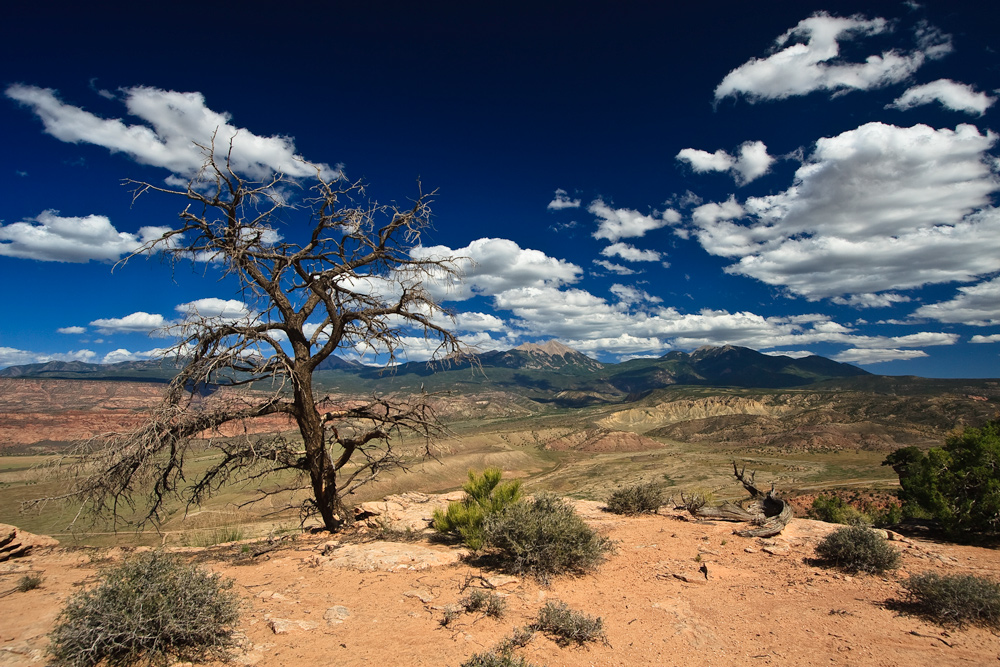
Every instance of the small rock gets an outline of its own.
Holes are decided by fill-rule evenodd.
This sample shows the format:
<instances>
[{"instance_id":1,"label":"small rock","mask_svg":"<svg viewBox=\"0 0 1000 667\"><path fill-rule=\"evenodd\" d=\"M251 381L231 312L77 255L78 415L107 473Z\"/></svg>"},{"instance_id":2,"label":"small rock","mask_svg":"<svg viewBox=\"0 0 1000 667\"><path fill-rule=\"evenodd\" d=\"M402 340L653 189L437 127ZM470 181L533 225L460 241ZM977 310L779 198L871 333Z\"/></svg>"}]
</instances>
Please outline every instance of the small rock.
<instances>
[{"instance_id":1,"label":"small rock","mask_svg":"<svg viewBox=\"0 0 1000 667\"><path fill-rule=\"evenodd\" d=\"M324 614L324 618L330 626L331 625L340 624L350 616L350 612L348 608L340 605L336 605L327 609Z\"/></svg>"},{"instance_id":2,"label":"small rock","mask_svg":"<svg viewBox=\"0 0 1000 667\"><path fill-rule=\"evenodd\" d=\"M785 555L789 553L789 549L785 547L771 546L764 546L762 551L771 555Z\"/></svg>"},{"instance_id":3,"label":"small rock","mask_svg":"<svg viewBox=\"0 0 1000 667\"><path fill-rule=\"evenodd\" d=\"M673 573L672 576L677 579L686 583L693 584L703 585L707 582L705 579L691 575L687 575L678 573Z\"/></svg>"},{"instance_id":4,"label":"small rock","mask_svg":"<svg viewBox=\"0 0 1000 667\"><path fill-rule=\"evenodd\" d=\"M403 593L404 597L415 598L419 599L422 603L429 603L435 599L434 595L428 591L420 589L422 590L410 590Z\"/></svg>"},{"instance_id":5,"label":"small rock","mask_svg":"<svg viewBox=\"0 0 1000 667\"><path fill-rule=\"evenodd\" d=\"M318 624L314 622L286 619L272 618L267 622L273 632L280 635L287 634L293 629L309 631L317 628Z\"/></svg>"},{"instance_id":6,"label":"small rock","mask_svg":"<svg viewBox=\"0 0 1000 667\"><path fill-rule=\"evenodd\" d=\"M747 547L743 550L747 553L755 553L758 551L757 550L750 547Z\"/></svg>"},{"instance_id":7,"label":"small rock","mask_svg":"<svg viewBox=\"0 0 1000 667\"><path fill-rule=\"evenodd\" d=\"M489 585L495 588L499 588L505 586L519 583L519 578L514 576L506 575L489 576L486 580Z\"/></svg>"}]
</instances>

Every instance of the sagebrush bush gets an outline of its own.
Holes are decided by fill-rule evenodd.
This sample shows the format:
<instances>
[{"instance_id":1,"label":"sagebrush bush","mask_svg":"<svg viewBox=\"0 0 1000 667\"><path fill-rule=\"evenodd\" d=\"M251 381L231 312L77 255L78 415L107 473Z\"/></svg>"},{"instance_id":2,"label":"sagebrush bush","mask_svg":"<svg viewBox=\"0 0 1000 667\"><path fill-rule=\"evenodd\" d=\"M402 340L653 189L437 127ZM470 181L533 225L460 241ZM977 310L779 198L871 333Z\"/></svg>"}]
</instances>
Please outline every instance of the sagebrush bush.
<instances>
[{"instance_id":1,"label":"sagebrush bush","mask_svg":"<svg viewBox=\"0 0 1000 667\"><path fill-rule=\"evenodd\" d=\"M517 480L502 482L502 469L494 467L484 469L481 476L476 475L471 469L468 474L469 479L463 486L466 496L463 500L450 503L446 511L435 509L433 515L433 526L439 532L458 536L466 546L475 551L481 549L484 545L483 525L486 517L500 512L521 499L521 483Z\"/></svg>"},{"instance_id":2,"label":"sagebrush bush","mask_svg":"<svg viewBox=\"0 0 1000 667\"><path fill-rule=\"evenodd\" d=\"M631 515L646 513L656 513L663 504L663 490L661 486L653 481L649 483L632 485L618 489L612 493L607 502L607 510L613 513Z\"/></svg>"},{"instance_id":3,"label":"sagebrush bush","mask_svg":"<svg viewBox=\"0 0 1000 667\"><path fill-rule=\"evenodd\" d=\"M573 507L557 496L550 494L540 494L532 499L516 503L502 512L487 517L484 526L485 543L492 551L500 566L514 574L529 574L545 582L552 575L566 573L584 573L598 566L612 548L612 542L607 538L596 534L575 511Z\"/></svg>"},{"instance_id":4,"label":"sagebrush bush","mask_svg":"<svg viewBox=\"0 0 1000 667\"><path fill-rule=\"evenodd\" d=\"M492 618L500 618L505 614L507 601L502 597L495 593L479 589L473 589L463 598L458 603L469 613L481 612Z\"/></svg>"},{"instance_id":5,"label":"sagebrush bush","mask_svg":"<svg viewBox=\"0 0 1000 667\"><path fill-rule=\"evenodd\" d=\"M503 651L495 648L485 652L473 654L469 659L462 663L461 667L533 667L535 666L524 658L509 651Z\"/></svg>"},{"instance_id":6,"label":"sagebrush bush","mask_svg":"<svg viewBox=\"0 0 1000 667\"><path fill-rule=\"evenodd\" d=\"M43 578L38 575L29 575L21 576L15 589L19 592L25 592L39 588L43 582Z\"/></svg>"},{"instance_id":7,"label":"sagebrush bush","mask_svg":"<svg viewBox=\"0 0 1000 667\"><path fill-rule=\"evenodd\" d=\"M877 533L867 526L856 525L841 528L830 534L817 545L816 550L819 557L846 571L855 572L882 573L897 568L900 561L899 552Z\"/></svg>"},{"instance_id":8,"label":"sagebrush bush","mask_svg":"<svg viewBox=\"0 0 1000 667\"><path fill-rule=\"evenodd\" d=\"M599 617L593 617L571 608L565 603L557 601L550 601L540 610L539 615L533 627L538 631L548 634L560 645L566 645L572 642L582 644L588 641L607 641L603 628L603 620Z\"/></svg>"},{"instance_id":9,"label":"sagebrush bush","mask_svg":"<svg viewBox=\"0 0 1000 667\"><path fill-rule=\"evenodd\" d=\"M1000 628L1000 585L989 579L972 575L940 575L930 572L911 576L902 584L908 595L908 603L912 610L939 623L959 625L973 624Z\"/></svg>"},{"instance_id":10,"label":"sagebrush bush","mask_svg":"<svg viewBox=\"0 0 1000 667\"><path fill-rule=\"evenodd\" d=\"M70 597L57 620L57 625L50 635L54 664L69 667L90 667L98 665L121 667L141 662L151 665L167 665L177 661L203 662L227 658L238 643L233 631L239 619L240 599L232 590L233 582L192 565L186 565L174 556L160 552L147 552L104 571L95 587L77 593Z\"/></svg>"}]
</instances>

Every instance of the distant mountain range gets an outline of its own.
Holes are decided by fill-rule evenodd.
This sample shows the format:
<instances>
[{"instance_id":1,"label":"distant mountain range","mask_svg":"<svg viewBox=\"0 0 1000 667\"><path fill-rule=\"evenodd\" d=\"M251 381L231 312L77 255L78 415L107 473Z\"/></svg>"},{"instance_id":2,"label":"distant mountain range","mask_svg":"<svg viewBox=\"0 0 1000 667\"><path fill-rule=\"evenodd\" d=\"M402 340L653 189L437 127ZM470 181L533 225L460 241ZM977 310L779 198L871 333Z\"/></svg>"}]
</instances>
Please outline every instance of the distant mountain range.
<instances>
[{"instance_id":1,"label":"distant mountain range","mask_svg":"<svg viewBox=\"0 0 1000 667\"><path fill-rule=\"evenodd\" d=\"M872 375L858 367L817 356L798 358L767 355L748 348L734 346L704 347L689 353L675 351L658 358L635 359L618 364L604 364L552 339L544 344L526 343L510 350L484 352L466 358L429 362L411 362L387 369L374 368L332 356L317 369L317 384L346 392L379 390L404 391L421 387L428 390L481 388L485 385L517 390L534 399L577 405L632 396L674 385L728 386L750 388L772 388L795 387L826 380ZM0 371L0 377L166 382L177 372L177 363L170 361L145 361L104 364L53 361L48 363L13 366Z\"/></svg>"}]
</instances>

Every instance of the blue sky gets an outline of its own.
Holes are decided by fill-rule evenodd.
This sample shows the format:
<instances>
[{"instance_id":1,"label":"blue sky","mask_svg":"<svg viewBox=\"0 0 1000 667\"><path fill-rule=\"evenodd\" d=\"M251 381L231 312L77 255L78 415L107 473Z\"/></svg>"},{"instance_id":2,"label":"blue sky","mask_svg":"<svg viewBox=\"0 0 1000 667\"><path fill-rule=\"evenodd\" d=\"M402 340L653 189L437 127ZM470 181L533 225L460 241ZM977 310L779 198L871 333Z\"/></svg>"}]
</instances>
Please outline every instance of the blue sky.
<instances>
[{"instance_id":1,"label":"blue sky","mask_svg":"<svg viewBox=\"0 0 1000 667\"><path fill-rule=\"evenodd\" d=\"M728 343L795 355L820 354L880 373L951 377L1000 377L1000 163L997 143L1000 69L996 6L961 2L795 2L755 3L241 3L239 15L223 7L184 3L59 8L23 3L0 26L3 150L0 156L0 276L8 290L0 333L0 366L60 359L106 362L146 358L170 343L154 331L191 312L239 312L235 286L215 279L211 265L170 267L155 257L111 267L152 233L176 224L180 200L149 194L133 206L124 177L165 184L190 176L199 158L192 142L235 130L258 151L245 162L255 172L295 169L294 155L365 179L377 199L405 201L422 186L435 190L435 229L423 242L472 259L463 288L441 293L465 339L485 350L554 338L607 362ZM280 232L289 241L308 227L300 220ZM423 359L428 350L414 338L408 358Z\"/></svg>"}]
</instances>

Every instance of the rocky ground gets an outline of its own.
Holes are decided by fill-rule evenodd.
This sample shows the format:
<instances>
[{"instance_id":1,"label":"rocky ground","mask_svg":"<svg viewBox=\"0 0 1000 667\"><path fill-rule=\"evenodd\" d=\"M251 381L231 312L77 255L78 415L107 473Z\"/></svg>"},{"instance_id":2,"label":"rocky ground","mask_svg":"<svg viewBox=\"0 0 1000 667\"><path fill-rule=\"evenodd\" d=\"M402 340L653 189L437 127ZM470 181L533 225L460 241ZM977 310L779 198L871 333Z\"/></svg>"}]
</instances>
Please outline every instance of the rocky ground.
<instances>
[{"instance_id":1,"label":"rocky ground","mask_svg":"<svg viewBox=\"0 0 1000 667\"><path fill-rule=\"evenodd\" d=\"M367 505L361 526L347 536L300 535L272 543L269 551L249 560L242 545L180 550L188 557L235 580L247 606L241 627L248 643L237 663L263 667L295 665L459 665L473 653L487 650L514 629L530 623L547 600L560 600L581 611L603 618L608 643L563 647L539 634L520 653L534 664L578 666L833 665L922 666L995 664L1000 657L1000 637L982 628L944 628L894 610L891 602L902 595L898 578L926 570L1000 577L1000 554L995 550L902 538L893 542L903 554L903 568L891 576L849 576L812 564L815 543L837 526L795 518L780 537L767 540L734 537L732 523L690 521L678 511L643 517L621 517L604 513L599 503L579 502L577 507L589 522L618 542L616 552L591 576L557 578L548 585L480 570L463 561L461 549L433 542L419 532L433 507L446 500L413 494ZM99 550L40 544L23 556L0 564L0 665L45 664L46 636L67 596L92 582L100 568L125 556L127 549ZM448 609L468 592L464 587L492 587L507 600L507 614L500 621L477 614L461 614L445 626L442 622ZM26 572L43 576L42 587L19 593L13 587ZM390 531L365 526L392 526Z\"/></svg>"}]
</instances>

